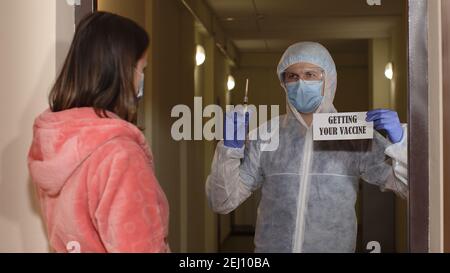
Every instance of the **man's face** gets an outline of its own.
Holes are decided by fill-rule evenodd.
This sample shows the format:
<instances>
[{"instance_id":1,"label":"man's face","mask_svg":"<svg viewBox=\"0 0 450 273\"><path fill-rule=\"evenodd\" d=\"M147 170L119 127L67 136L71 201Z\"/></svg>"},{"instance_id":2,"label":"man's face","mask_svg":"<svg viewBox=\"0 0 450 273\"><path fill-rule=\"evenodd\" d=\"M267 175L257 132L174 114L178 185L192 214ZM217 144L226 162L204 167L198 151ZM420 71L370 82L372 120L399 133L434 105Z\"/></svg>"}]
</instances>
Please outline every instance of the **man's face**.
<instances>
[{"instance_id":1,"label":"man's face","mask_svg":"<svg viewBox=\"0 0 450 273\"><path fill-rule=\"evenodd\" d=\"M295 82L300 80L309 81L325 81L325 75L324 70L320 67L314 64L304 62L300 62L292 65L287 68L283 74L283 79L285 84ZM325 84L321 94L324 95Z\"/></svg>"}]
</instances>

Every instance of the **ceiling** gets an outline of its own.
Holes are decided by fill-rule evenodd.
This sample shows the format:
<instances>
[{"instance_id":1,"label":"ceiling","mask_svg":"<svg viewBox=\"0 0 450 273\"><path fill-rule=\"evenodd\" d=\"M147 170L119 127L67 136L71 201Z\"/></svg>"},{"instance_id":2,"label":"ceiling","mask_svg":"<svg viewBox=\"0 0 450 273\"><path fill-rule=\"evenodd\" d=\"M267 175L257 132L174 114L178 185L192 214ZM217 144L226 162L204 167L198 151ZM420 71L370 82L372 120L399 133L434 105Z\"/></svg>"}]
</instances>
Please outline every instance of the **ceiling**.
<instances>
[{"instance_id":1,"label":"ceiling","mask_svg":"<svg viewBox=\"0 0 450 273\"><path fill-rule=\"evenodd\" d=\"M239 51L243 53L250 52L282 52L292 43L309 40L321 42L332 51L339 51L357 48L358 43L354 42L363 39L389 37L393 26L401 22L402 15L406 9L406 0L381 0L381 6L369 6L366 0L239 0L205 0L220 21L228 37L232 39Z\"/></svg>"}]
</instances>

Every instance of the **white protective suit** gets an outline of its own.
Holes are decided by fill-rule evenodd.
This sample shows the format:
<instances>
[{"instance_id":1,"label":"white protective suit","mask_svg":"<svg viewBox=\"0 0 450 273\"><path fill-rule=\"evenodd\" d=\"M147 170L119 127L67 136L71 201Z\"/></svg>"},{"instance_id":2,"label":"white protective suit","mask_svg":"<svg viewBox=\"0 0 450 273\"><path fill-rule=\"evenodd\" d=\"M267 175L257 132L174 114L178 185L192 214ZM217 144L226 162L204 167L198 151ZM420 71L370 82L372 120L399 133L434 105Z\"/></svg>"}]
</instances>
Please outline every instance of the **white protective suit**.
<instances>
[{"instance_id":1,"label":"white protective suit","mask_svg":"<svg viewBox=\"0 0 450 273\"><path fill-rule=\"evenodd\" d=\"M279 128L279 148L275 151L263 151L260 140L248 141L245 148L240 149L224 147L222 140L217 146L211 172L206 183L206 190L210 206L216 213L227 214L234 210L256 190L261 188L262 192L258 210L255 240L255 252L355 252L357 228L355 206L360 178L385 190L391 190L404 197L408 194L407 181L407 132L405 124L403 138L398 144L393 144L376 131L373 140L329 141L313 142L312 128L307 125L288 99L288 113L280 117ZM293 64L301 62L311 63L319 66L325 70L325 90L324 99L316 113L333 113L337 111L333 105L337 82L337 74L334 62L328 51L320 44L309 42L302 42L289 47L283 56L278 67L278 76L284 88L282 73Z\"/></svg>"}]
</instances>

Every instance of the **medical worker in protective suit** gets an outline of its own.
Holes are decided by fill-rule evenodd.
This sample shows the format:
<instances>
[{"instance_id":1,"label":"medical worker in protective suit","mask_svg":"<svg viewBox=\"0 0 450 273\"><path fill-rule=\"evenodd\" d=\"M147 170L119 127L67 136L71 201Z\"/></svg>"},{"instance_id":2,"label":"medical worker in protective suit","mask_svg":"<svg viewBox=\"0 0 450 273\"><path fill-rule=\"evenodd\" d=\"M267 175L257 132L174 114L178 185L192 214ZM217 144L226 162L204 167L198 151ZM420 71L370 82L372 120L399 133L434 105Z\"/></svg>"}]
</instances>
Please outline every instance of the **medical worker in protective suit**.
<instances>
[{"instance_id":1,"label":"medical worker in protective suit","mask_svg":"<svg viewBox=\"0 0 450 273\"><path fill-rule=\"evenodd\" d=\"M302 42L293 45L286 50L278 66L278 76L287 96L287 114L279 118L279 147L274 151L265 151L260 140L243 141L227 137L217 145L211 172L206 183L206 190L210 206L216 213L227 214L234 210L256 190L261 188L262 192L258 210L255 239L255 252L355 252L357 229L355 206L360 178L371 184L379 186L382 191L391 190L404 197L407 193L407 134L406 125L401 124L396 112L388 110L374 110L367 113L367 121L374 121L374 129L386 132L387 138L375 131L373 140L333 141L313 141L312 124L313 113L333 113L337 112L333 104L337 83L337 74L335 64L327 49L318 43ZM248 120L242 111L226 115L225 130L234 130L247 126Z\"/></svg>"}]
</instances>

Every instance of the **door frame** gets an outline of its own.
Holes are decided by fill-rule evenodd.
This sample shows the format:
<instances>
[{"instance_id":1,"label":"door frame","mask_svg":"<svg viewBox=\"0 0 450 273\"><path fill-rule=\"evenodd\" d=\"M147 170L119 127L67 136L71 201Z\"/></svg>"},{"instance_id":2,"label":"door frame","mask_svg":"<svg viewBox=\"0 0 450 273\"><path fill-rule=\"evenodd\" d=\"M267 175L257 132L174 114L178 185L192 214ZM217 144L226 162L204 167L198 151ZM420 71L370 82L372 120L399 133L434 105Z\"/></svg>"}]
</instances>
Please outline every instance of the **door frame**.
<instances>
[{"instance_id":1,"label":"door frame","mask_svg":"<svg viewBox=\"0 0 450 273\"><path fill-rule=\"evenodd\" d=\"M408 204L408 235L409 251L415 253L422 253L429 252L429 152L428 111L429 107L428 70L428 1L418 0L408 0L408 93L409 97L408 102L408 127L409 131L408 138L409 149L408 160L409 193Z\"/></svg>"},{"instance_id":2,"label":"door frame","mask_svg":"<svg viewBox=\"0 0 450 273\"><path fill-rule=\"evenodd\" d=\"M87 15L97 10L97 0L81 0L79 5L76 5L75 8L75 23L77 26L79 22Z\"/></svg>"},{"instance_id":3,"label":"door frame","mask_svg":"<svg viewBox=\"0 0 450 273\"><path fill-rule=\"evenodd\" d=\"M408 0L408 118L408 167L409 187L408 210L408 248L411 253L424 253L429 252L429 168L428 164L429 160L428 102L428 4L425 0ZM75 22L77 23L86 15L97 10L97 0L81 0L81 5L75 8ZM445 94L450 92L450 81L444 76L444 102L446 98ZM450 63L445 59L444 72L450 72ZM445 179L450 180L450 170L445 173ZM447 239L447 250L450 250L450 239ZM450 219L446 218L448 227L450 224ZM447 38L448 36L444 30L448 30L447 26L443 31ZM448 52L449 44L444 44ZM450 112L448 108L446 113L450 116ZM446 16L450 13L445 10Z\"/></svg>"},{"instance_id":4,"label":"door frame","mask_svg":"<svg viewBox=\"0 0 450 273\"><path fill-rule=\"evenodd\" d=\"M442 0L441 3L442 20L441 18L442 36L442 57L443 89L443 138L444 144L443 148L444 156L444 162L443 166L444 176L444 218L444 252L449 253L450 251L450 173L450 168L445 168L450 162L450 107L448 106L450 102L450 78L445 75L450 75L450 26L449 28L450 20L450 0Z\"/></svg>"}]
</instances>

